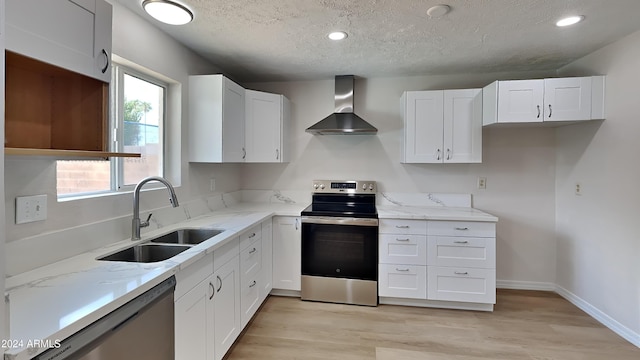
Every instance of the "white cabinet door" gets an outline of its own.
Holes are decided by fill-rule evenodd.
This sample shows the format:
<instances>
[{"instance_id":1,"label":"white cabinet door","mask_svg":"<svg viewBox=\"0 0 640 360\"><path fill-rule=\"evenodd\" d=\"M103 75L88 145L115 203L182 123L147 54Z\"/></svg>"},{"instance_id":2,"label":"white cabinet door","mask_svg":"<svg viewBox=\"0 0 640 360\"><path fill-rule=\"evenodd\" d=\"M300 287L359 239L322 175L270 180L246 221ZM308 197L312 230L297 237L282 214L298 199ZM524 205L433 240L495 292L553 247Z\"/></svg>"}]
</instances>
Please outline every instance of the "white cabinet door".
<instances>
[{"instance_id":1,"label":"white cabinet door","mask_svg":"<svg viewBox=\"0 0 640 360\"><path fill-rule=\"evenodd\" d=\"M519 123L526 122L530 123L543 121L543 114L544 80L540 79L534 80L518 80L498 81L497 106L497 118L499 123Z\"/></svg>"},{"instance_id":2,"label":"white cabinet door","mask_svg":"<svg viewBox=\"0 0 640 360\"><path fill-rule=\"evenodd\" d=\"M426 299L427 295L427 267L425 266L398 264L379 264L379 284L378 288L379 296L388 297L408 298L419 299Z\"/></svg>"},{"instance_id":3,"label":"white cabinet door","mask_svg":"<svg viewBox=\"0 0 640 360\"><path fill-rule=\"evenodd\" d=\"M285 162L286 153L284 133L285 123L285 102L288 102L283 95L269 93L251 90L246 90L245 100L246 106L245 110L246 122L246 138L245 136L247 155L246 162Z\"/></svg>"},{"instance_id":4,"label":"white cabinet door","mask_svg":"<svg viewBox=\"0 0 640 360\"><path fill-rule=\"evenodd\" d=\"M244 162L246 154L244 140L245 136L244 132L245 110L244 89L239 85L221 75L198 75L189 77L189 161L194 162L212 163L231 162Z\"/></svg>"},{"instance_id":5,"label":"white cabinet door","mask_svg":"<svg viewBox=\"0 0 640 360\"><path fill-rule=\"evenodd\" d=\"M301 226L299 217L293 217L277 216L273 218L273 288L278 289L300 291L301 267Z\"/></svg>"},{"instance_id":6,"label":"white cabinet door","mask_svg":"<svg viewBox=\"0 0 640 360\"><path fill-rule=\"evenodd\" d=\"M427 265L427 237L424 235L412 235L390 234L379 234L379 262L385 264Z\"/></svg>"},{"instance_id":7,"label":"white cabinet door","mask_svg":"<svg viewBox=\"0 0 640 360\"><path fill-rule=\"evenodd\" d=\"M482 161L482 89L465 89L461 90L444 90L444 121L443 128L444 133L443 137L444 141L443 147L444 153L443 159L445 163L478 163Z\"/></svg>"},{"instance_id":8,"label":"white cabinet door","mask_svg":"<svg viewBox=\"0 0 640 360\"><path fill-rule=\"evenodd\" d=\"M272 219L269 219L262 222L262 284L260 296L262 302L265 300L271 291L273 286L272 276L273 266L273 254Z\"/></svg>"},{"instance_id":9,"label":"white cabinet door","mask_svg":"<svg viewBox=\"0 0 640 360\"><path fill-rule=\"evenodd\" d=\"M213 311L214 297L214 293L213 276L208 279L201 282L181 297L175 301L175 360L182 360L203 359L214 360L214 347L213 342L209 339L213 337L214 325L214 315Z\"/></svg>"},{"instance_id":10,"label":"white cabinet door","mask_svg":"<svg viewBox=\"0 0 640 360\"><path fill-rule=\"evenodd\" d=\"M8 50L18 53L106 82L110 82L111 74L110 66L112 31L112 6L104 0L6 0L6 46Z\"/></svg>"},{"instance_id":11,"label":"white cabinet door","mask_svg":"<svg viewBox=\"0 0 640 360\"><path fill-rule=\"evenodd\" d=\"M428 266L428 300L454 301L484 303L495 304L496 290L495 269L466 268L448 267Z\"/></svg>"},{"instance_id":12,"label":"white cabinet door","mask_svg":"<svg viewBox=\"0 0 640 360\"><path fill-rule=\"evenodd\" d=\"M403 156L402 163L441 163L443 158L443 91L410 91L404 93L402 101L404 116Z\"/></svg>"},{"instance_id":13,"label":"white cabinet door","mask_svg":"<svg viewBox=\"0 0 640 360\"><path fill-rule=\"evenodd\" d=\"M214 337L215 359L221 360L239 335L241 330L240 289L240 280L239 257L237 256L223 265L214 273L214 282L216 293L214 297Z\"/></svg>"},{"instance_id":14,"label":"white cabinet door","mask_svg":"<svg viewBox=\"0 0 640 360\"><path fill-rule=\"evenodd\" d=\"M553 78L544 80L544 121L591 120L592 90L592 77L574 77L572 78Z\"/></svg>"}]
</instances>

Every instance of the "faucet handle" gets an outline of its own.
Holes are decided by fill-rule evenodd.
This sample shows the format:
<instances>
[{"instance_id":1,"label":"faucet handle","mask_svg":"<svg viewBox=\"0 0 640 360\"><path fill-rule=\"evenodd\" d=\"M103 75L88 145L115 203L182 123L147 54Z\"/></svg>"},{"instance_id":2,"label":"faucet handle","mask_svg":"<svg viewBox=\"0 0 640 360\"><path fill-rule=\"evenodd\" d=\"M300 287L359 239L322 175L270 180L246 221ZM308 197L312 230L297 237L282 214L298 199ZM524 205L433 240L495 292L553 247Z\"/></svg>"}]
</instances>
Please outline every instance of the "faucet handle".
<instances>
[{"instance_id":1,"label":"faucet handle","mask_svg":"<svg viewBox=\"0 0 640 360\"><path fill-rule=\"evenodd\" d=\"M140 223L140 227L143 228L141 227L146 227L150 225L150 223L149 222L152 216L152 212L151 214L150 212L146 220L146 221Z\"/></svg>"}]
</instances>

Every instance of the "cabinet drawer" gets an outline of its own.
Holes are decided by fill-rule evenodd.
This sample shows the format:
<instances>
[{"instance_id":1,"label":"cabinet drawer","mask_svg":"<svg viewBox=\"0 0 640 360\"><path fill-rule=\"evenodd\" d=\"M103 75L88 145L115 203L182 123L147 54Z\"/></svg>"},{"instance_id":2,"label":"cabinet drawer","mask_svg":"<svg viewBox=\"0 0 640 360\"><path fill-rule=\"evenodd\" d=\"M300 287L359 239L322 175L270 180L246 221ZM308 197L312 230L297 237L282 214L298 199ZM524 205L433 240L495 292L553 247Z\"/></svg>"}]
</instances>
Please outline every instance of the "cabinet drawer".
<instances>
[{"instance_id":1,"label":"cabinet drawer","mask_svg":"<svg viewBox=\"0 0 640 360\"><path fill-rule=\"evenodd\" d=\"M495 237L495 222L470 222L448 221L429 221L427 227L427 234L430 235L457 236L482 237Z\"/></svg>"},{"instance_id":2,"label":"cabinet drawer","mask_svg":"<svg viewBox=\"0 0 640 360\"><path fill-rule=\"evenodd\" d=\"M241 251L240 257L241 281L243 284L248 281L255 278L260 271L262 263L262 252L261 241L256 241L248 247Z\"/></svg>"},{"instance_id":3,"label":"cabinet drawer","mask_svg":"<svg viewBox=\"0 0 640 360\"><path fill-rule=\"evenodd\" d=\"M426 299L427 291L427 266L405 265L379 264L379 280L378 284L379 290L379 296L407 298L422 299Z\"/></svg>"},{"instance_id":4,"label":"cabinet drawer","mask_svg":"<svg viewBox=\"0 0 640 360\"><path fill-rule=\"evenodd\" d=\"M379 223L379 232L387 234L408 234L423 235L427 234L427 222L424 220L416 220L394 219L382 219Z\"/></svg>"},{"instance_id":5,"label":"cabinet drawer","mask_svg":"<svg viewBox=\"0 0 640 360\"><path fill-rule=\"evenodd\" d=\"M214 251L214 270L216 271L226 263L230 260L239 255L239 238L237 237L230 240L225 244L219 248Z\"/></svg>"},{"instance_id":6,"label":"cabinet drawer","mask_svg":"<svg viewBox=\"0 0 640 360\"><path fill-rule=\"evenodd\" d=\"M428 266L428 300L435 300L486 303L495 304L496 292L496 273L494 269L482 269L455 267L444 267Z\"/></svg>"},{"instance_id":7,"label":"cabinet drawer","mask_svg":"<svg viewBox=\"0 0 640 360\"><path fill-rule=\"evenodd\" d=\"M201 282L203 281L213 274L214 270L214 265L213 258L210 254L206 256L176 273L176 286L174 294L175 301L188 292Z\"/></svg>"},{"instance_id":8,"label":"cabinet drawer","mask_svg":"<svg viewBox=\"0 0 640 360\"><path fill-rule=\"evenodd\" d=\"M259 239L261 239L261 224L259 224L254 226L240 235L240 250L244 250L245 249L254 242Z\"/></svg>"},{"instance_id":9,"label":"cabinet drawer","mask_svg":"<svg viewBox=\"0 0 640 360\"><path fill-rule=\"evenodd\" d=\"M495 251L495 238L456 237L440 236L429 236L427 241L428 245L427 251L428 259L428 265L482 268L495 269L496 256Z\"/></svg>"},{"instance_id":10,"label":"cabinet drawer","mask_svg":"<svg viewBox=\"0 0 640 360\"><path fill-rule=\"evenodd\" d=\"M387 264L399 264L422 265L427 265L427 239L425 235L405 235L383 234L379 238L379 262Z\"/></svg>"}]
</instances>

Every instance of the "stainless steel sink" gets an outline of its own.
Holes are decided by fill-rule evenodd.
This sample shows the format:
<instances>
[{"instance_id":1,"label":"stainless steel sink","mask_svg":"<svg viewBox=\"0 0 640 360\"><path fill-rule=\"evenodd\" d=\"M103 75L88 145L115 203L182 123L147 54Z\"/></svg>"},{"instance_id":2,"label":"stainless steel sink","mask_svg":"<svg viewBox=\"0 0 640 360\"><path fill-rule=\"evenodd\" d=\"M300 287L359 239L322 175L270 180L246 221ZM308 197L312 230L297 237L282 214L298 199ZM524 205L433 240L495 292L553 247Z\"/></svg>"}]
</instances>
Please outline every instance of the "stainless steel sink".
<instances>
[{"instance_id":1,"label":"stainless steel sink","mask_svg":"<svg viewBox=\"0 0 640 360\"><path fill-rule=\"evenodd\" d=\"M188 245L162 244L148 244L146 243L133 246L112 254L98 258L98 260L148 263L166 260L192 247Z\"/></svg>"},{"instance_id":2,"label":"stainless steel sink","mask_svg":"<svg viewBox=\"0 0 640 360\"><path fill-rule=\"evenodd\" d=\"M184 244L195 245L207 240L225 231L220 229L185 228L183 229L179 229L150 240L151 243L178 244Z\"/></svg>"}]
</instances>

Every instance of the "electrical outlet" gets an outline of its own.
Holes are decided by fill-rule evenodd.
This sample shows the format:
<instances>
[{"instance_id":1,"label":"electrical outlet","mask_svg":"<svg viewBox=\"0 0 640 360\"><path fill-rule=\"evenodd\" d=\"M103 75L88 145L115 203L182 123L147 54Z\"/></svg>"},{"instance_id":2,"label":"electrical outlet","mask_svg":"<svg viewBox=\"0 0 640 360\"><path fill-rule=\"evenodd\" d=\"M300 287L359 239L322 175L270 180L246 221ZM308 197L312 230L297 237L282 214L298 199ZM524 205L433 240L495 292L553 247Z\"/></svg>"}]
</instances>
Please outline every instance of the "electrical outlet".
<instances>
[{"instance_id":1,"label":"electrical outlet","mask_svg":"<svg viewBox=\"0 0 640 360\"><path fill-rule=\"evenodd\" d=\"M33 196L16 197L16 217L15 219L16 224L20 224L44 220L47 218L47 195L37 195Z\"/></svg>"},{"instance_id":2,"label":"electrical outlet","mask_svg":"<svg viewBox=\"0 0 640 360\"><path fill-rule=\"evenodd\" d=\"M478 177L477 182L477 188L480 189L486 189L486 181L487 181L486 177Z\"/></svg>"},{"instance_id":3,"label":"electrical outlet","mask_svg":"<svg viewBox=\"0 0 640 360\"><path fill-rule=\"evenodd\" d=\"M582 185L580 183L576 183L575 186L575 195L580 196L582 195Z\"/></svg>"},{"instance_id":4,"label":"electrical outlet","mask_svg":"<svg viewBox=\"0 0 640 360\"><path fill-rule=\"evenodd\" d=\"M215 178L211 178L210 181L210 192L215 192L216 187L216 183Z\"/></svg>"}]
</instances>

